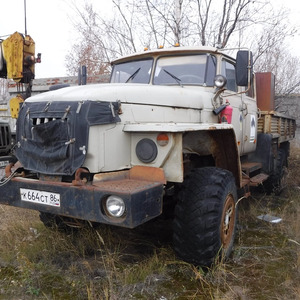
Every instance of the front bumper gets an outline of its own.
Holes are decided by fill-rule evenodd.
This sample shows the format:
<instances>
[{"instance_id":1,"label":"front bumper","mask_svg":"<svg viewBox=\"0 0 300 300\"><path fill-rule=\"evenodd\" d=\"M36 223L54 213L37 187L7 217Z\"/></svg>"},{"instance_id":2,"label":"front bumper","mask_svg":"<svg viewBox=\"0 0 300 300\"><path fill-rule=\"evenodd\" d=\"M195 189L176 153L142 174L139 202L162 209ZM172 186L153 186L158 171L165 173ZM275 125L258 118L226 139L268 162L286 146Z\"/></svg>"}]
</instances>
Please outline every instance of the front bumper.
<instances>
[{"instance_id":1,"label":"front bumper","mask_svg":"<svg viewBox=\"0 0 300 300\"><path fill-rule=\"evenodd\" d=\"M70 217L95 222L115 225L124 227L133 228L151 219L156 217L162 213L162 199L164 184L163 170L149 167L135 167L128 171L110 173L106 176L102 174L95 175L92 184L85 184L79 180L70 183L51 181L44 181L20 177L16 177L0 188L1 197L0 202L2 204L46 212L57 215ZM60 206L58 207L43 204L36 202L29 202L21 199L21 189L25 189L43 191L60 195ZM120 197L124 200L126 207L125 215L119 218L111 217L108 215L103 207L103 201L110 195L116 195Z\"/></svg>"}]
</instances>

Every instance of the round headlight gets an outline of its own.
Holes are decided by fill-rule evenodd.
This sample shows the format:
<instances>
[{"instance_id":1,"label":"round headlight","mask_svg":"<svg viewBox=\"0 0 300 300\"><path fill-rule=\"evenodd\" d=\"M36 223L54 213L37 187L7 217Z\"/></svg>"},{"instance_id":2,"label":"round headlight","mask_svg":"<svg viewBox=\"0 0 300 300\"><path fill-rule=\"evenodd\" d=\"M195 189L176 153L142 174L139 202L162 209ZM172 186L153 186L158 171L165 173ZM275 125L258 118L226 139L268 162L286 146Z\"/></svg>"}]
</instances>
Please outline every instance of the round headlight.
<instances>
[{"instance_id":1,"label":"round headlight","mask_svg":"<svg viewBox=\"0 0 300 300\"><path fill-rule=\"evenodd\" d=\"M222 75L216 75L214 79L214 83L217 88L222 88L226 85L227 81L227 79Z\"/></svg>"},{"instance_id":2,"label":"round headlight","mask_svg":"<svg viewBox=\"0 0 300 300\"><path fill-rule=\"evenodd\" d=\"M121 217L124 215L125 209L125 204L122 198L119 197L114 195L112 195L108 197L105 203L106 209L106 210L110 216L115 217Z\"/></svg>"},{"instance_id":3,"label":"round headlight","mask_svg":"<svg viewBox=\"0 0 300 300\"><path fill-rule=\"evenodd\" d=\"M144 138L137 143L136 148L136 154L139 160L145 163L149 163L153 161L154 161L157 156L158 150L157 152L157 147L154 141L150 139L146 138Z\"/></svg>"}]
</instances>

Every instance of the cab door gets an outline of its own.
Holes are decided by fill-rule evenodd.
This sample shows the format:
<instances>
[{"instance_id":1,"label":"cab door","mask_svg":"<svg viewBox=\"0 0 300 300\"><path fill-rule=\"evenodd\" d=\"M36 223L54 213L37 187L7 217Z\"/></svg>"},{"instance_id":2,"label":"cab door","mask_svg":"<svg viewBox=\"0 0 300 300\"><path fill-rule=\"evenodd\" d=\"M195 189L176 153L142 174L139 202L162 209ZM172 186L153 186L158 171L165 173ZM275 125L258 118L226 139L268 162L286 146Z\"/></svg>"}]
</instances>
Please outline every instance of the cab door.
<instances>
[{"instance_id":1,"label":"cab door","mask_svg":"<svg viewBox=\"0 0 300 300\"><path fill-rule=\"evenodd\" d=\"M249 91L245 93L242 94L242 105L243 127L243 144L242 153L244 154L249 153L255 151L257 138L257 131L258 115L256 101L254 95L254 90L253 86L251 86Z\"/></svg>"},{"instance_id":2,"label":"cab door","mask_svg":"<svg viewBox=\"0 0 300 300\"><path fill-rule=\"evenodd\" d=\"M232 118L231 122L234 128L238 150L241 155L243 148L243 127L244 125L242 109L243 105L242 94L238 93L238 87L236 83L236 77L235 66L234 62L226 58L223 58L221 64L221 74L226 77L227 81L226 85L226 89L222 95L223 103L228 103L233 109L232 114Z\"/></svg>"},{"instance_id":3,"label":"cab door","mask_svg":"<svg viewBox=\"0 0 300 300\"><path fill-rule=\"evenodd\" d=\"M226 58L223 57L221 67L221 74L226 77L227 80L226 89L223 95L223 103L228 102L233 109L232 120L232 124L234 127L239 154L241 155L249 153L255 151L256 146L257 132L257 107L254 95L254 88L253 86L246 92L244 87L238 87L236 83L235 63Z\"/></svg>"}]
</instances>

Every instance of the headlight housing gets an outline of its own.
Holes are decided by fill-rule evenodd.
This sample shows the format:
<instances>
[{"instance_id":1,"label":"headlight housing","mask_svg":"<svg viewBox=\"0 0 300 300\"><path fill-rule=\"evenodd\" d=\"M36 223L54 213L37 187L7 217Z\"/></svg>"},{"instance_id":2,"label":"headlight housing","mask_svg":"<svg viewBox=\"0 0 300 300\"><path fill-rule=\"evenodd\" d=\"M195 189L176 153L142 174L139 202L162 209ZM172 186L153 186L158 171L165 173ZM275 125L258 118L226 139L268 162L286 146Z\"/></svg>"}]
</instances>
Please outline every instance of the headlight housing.
<instances>
[{"instance_id":1,"label":"headlight housing","mask_svg":"<svg viewBox=\"0 0 300 300\"><path fill-rule=\"evenodd\" d=\"M154 141L148 138L144 138L137 143L136 148L136 154L139 160L143 162L144 163L150 163L156 159L158 152L156 144Z\"/></svg>"},{"instance_id":2,"label":"headlight housing","mask_svg":"<svg viewBox=\"0 0 300 300\"><path fill-rule=\"evenodd\" d=\"M120 197L115 195L110 195L106 200L104 206L105 204L105 210L109 216L119 218L123 216L125 212L125 204L124 200Z\"/></svg>"},{"instance_id":3,"label":"headlight housing","mask_svg":"<svg viewBox=\"0 0 300 300\"><path fill-rule=\"evenodd\" d=\"M226 77L225 77L222 75L216 75L214 79L214 83L217 88L222 88L226 85L227 81Z\"/></svg>"}]
</instances>

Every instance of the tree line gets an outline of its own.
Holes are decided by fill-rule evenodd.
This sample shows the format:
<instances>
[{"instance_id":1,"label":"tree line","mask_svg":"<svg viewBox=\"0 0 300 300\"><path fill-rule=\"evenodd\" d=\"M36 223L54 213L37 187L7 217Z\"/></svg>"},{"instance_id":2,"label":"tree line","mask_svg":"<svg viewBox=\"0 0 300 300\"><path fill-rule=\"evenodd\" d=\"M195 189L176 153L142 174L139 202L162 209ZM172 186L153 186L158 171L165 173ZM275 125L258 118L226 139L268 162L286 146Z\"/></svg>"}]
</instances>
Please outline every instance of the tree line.
<instances>
[{"instance_id":1,"label":"tree line","mask_svg":"<svg viewBox=\"0 0 300 300\"><path fill-rule=\"evenodd\" d=\"M117 57L141 51L145 48L153 49L160 47L167 47L177 44L184 46L204 45L222 48L232 48L247 47L253 51L255 71L260 72L270 71L276 75L276 94L289 94L299 92L300 82L299 70L294 67L300 63L299 57L295 57L287 50L286 41L297 34L297 27L288 22L289 10L272 5L272 1L266 0L131 0L111 0L112 11L110 15L102 13L95 5L95 1L87 0L83 4L74 0L71 7L76 16L73 22L78 37L66 57L66 66L70 75L75 75L80 65L87 65L88 75L102 74L110 72L110 62Z\"/></svg>"}]
</instances>

